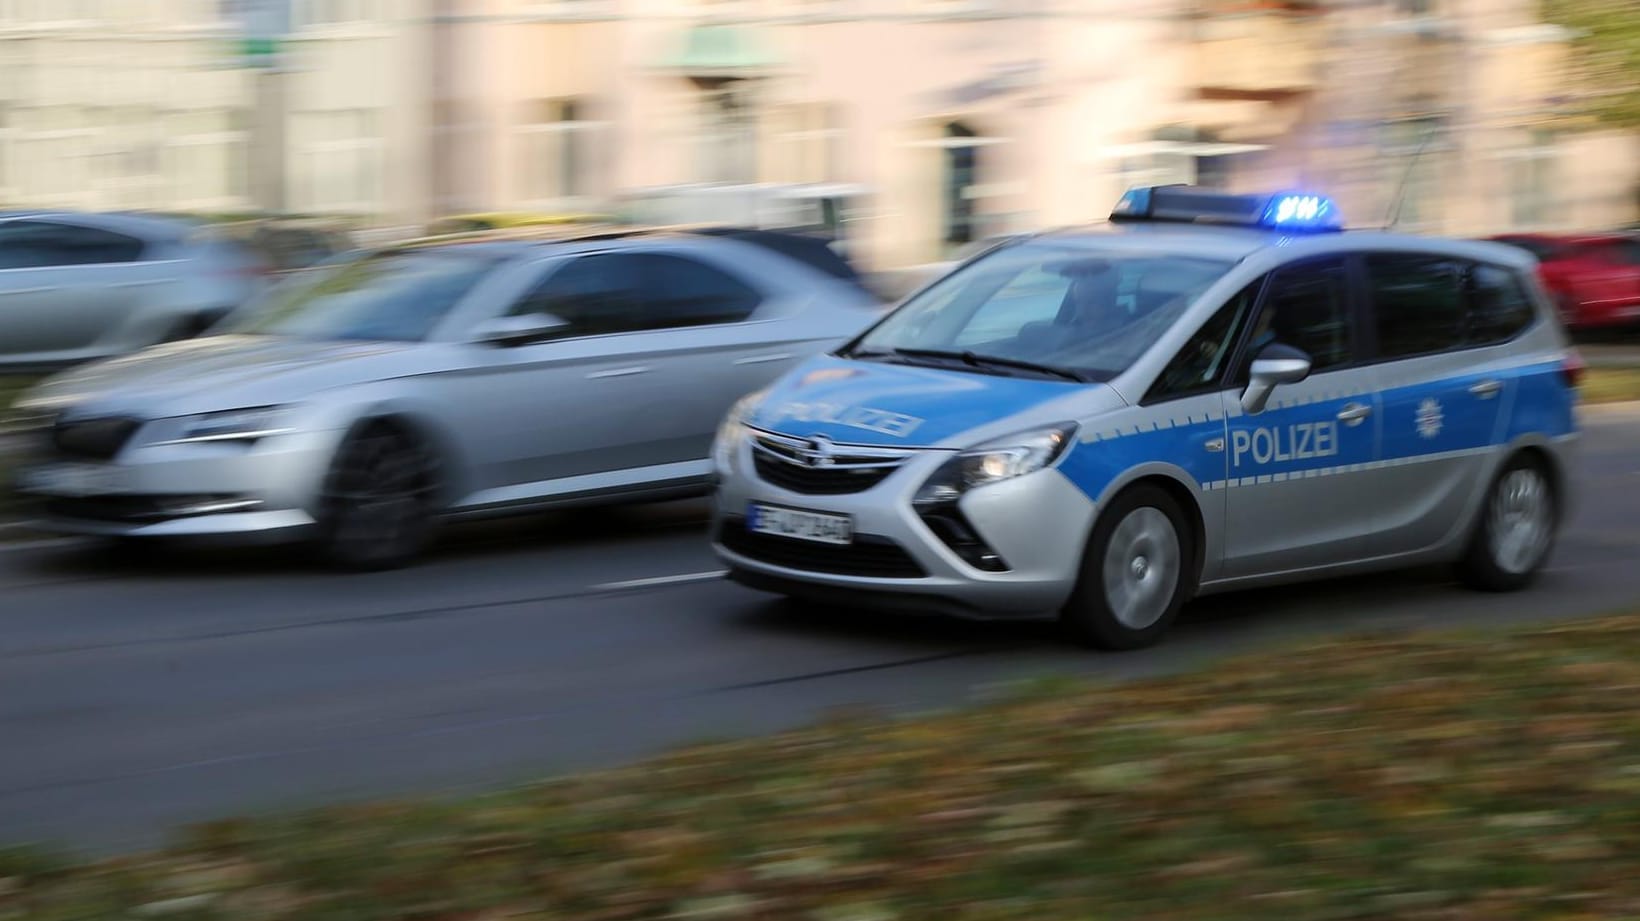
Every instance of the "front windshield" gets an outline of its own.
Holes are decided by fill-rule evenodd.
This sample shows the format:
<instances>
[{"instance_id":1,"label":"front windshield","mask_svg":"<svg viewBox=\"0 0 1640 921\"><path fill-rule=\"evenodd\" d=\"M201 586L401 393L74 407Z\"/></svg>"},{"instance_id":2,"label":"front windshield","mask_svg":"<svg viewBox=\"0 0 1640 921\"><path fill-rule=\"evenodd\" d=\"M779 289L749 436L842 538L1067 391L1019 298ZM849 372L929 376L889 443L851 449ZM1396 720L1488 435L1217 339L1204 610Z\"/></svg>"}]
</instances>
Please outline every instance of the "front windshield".
<instances>
[{"instance_id":1,"label":"front windshield","mask_svg":"<svg viewBox=\"0 0 1640 921\"><path fill-rule=\"evenodd\" d=\"M1231 268L1230 263L1187 255L1094 250L1051 240L1006 247L969 264L916 296L857 341L846 354L863 359L918 361L945 358L960 360L969 368L997 373L1026 373L1032 364L1045 373L1091 381L1109 380L1128 368L1179 319L1194 299Z\"/></svg>"},{"instance_id":2,"label":"front windshield","mask_svg":"<svg viewBox=\"0 0 1640 921\"><path fill-rule=\"evenodd\" d=\"M263 301L235 318L223 332L330 340L420 341L428 337L455 305L494 267L497 259L453 248L388 252L350 260L318 270L318 276L273 289Z\"/></svg>"}]
</instances>

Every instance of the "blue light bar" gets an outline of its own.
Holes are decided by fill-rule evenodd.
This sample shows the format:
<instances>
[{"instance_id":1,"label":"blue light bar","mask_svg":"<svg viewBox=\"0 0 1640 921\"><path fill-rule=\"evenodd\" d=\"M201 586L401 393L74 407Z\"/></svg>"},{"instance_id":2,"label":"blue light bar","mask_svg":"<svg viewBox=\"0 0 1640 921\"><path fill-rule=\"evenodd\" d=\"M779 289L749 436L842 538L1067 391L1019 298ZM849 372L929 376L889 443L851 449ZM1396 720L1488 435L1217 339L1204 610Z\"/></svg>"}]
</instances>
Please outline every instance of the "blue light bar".
<instances>
[{"instance_id":1,"label":"blue light bar","mask_svg":"<svg viewBox=\"0 0 1640 921\"><path fill-rule=\"evenodd\" d=\"M1112 212L1110 218L1113 222L1182 222L1265 228L1287 232L1325 232L1342 230L1342 222L1336 205L1325 196L1303 193L1285 193L1271 196L1231 194L1182 185L1135 188L1127 192Z\"/></svg>"},{"instance_id":2,"label":"blue light bar","mask_svg":"<svg viewBox=\"0 0 1640 921\"><path fill-rule=\"evenodd\" d=\"M1342 229L1334 203L1322 196L1303 194L1283 194L1271 198L1263 214L1261 223L1267 226L1285 229L1333 230Z\"/></svg>"}]
</instances>

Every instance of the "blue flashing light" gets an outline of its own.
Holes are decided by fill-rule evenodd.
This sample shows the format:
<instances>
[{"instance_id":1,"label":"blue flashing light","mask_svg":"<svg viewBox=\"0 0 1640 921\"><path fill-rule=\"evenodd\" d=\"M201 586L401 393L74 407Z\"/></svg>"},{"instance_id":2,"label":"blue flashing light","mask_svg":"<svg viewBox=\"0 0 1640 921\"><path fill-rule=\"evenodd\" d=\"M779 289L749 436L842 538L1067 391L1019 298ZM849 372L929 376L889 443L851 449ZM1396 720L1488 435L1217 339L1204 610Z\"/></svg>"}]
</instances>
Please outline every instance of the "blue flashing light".
<instances>
[{"instance_id":1,"label":"blue flashing light","mask_svg":"<svg viewBox=\"0 0 1640 921\"><path fill-rule=\"evenodd\" d=\"M1323 196L1308 194L1284 194L1273 197L1265 209L1261 221L1264 225L1279 229L1332 230L1341 229L1337 208L1331 200Z\"/></svg>"},{"instance_id":2,"label":"blue flashing light","mask_svg":"<svg viewBox=\"0 0 1640 921\"><path fill-rule=\"evenodd\" d=\"M1113 217L1138 218L1146 218L1150 216L1152 197L1152 188L1133 188L1126 192L1113 210Z\"/></svg>"},{"instance_id":3,"label":"blue flashing light","mask_svg":"<svg viewBox=\"0 0 1640 921\"><path fill-rule=\"evenodd\" d=\"M1111 212L1110 220L1121 222L1175 222L1263 228L1291 233L1338 231L1343 227L1337 206L1327 197L1310 193L1284 193L1272 196L1234 194L1182 185L1133 188L1126 193Z\"/></svg>"}]
</instances>

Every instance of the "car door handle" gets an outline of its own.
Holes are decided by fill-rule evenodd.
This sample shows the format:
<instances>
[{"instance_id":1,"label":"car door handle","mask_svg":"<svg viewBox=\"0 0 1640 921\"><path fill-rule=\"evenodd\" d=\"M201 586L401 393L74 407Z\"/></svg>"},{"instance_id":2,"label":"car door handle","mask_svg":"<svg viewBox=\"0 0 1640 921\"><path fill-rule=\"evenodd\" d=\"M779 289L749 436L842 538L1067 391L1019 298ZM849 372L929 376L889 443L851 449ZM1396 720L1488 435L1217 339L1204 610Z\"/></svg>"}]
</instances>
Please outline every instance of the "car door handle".
<instances>
[{"instance_id":1,"label":"car door handle","mask_svg":"<svg viewBox=\"0 0 1640 921\"><path fill-rule=\"evenodd\" d=\"M649 367L638 366L593 372L586 375L588 380L614 378L638 375L651 371Z\"/></svg>"},{"instance_id":2,"label":"car door handle","mask_svg":"<svg viewBox=\"0 0 1640 921\"><path fill-rule=\"evenodd\" d=\"M1366 404L1356 403L1350 403L1338 412L1337 419L1351 426L1358 424L1372 414L1372 407Z\"/></svg>"},{"instance_id":3,"label":"car door handle","mask_svg":"<svg viewBox=\"0 0 1640 921\"><path fill-rule=\"evenodd\" d=\"M1503 386L1502 382L1494 379L1487 379L1468 387L1470 393L1484 399L1488 399L1498 394Z\"/></svg>"},{"instance_id":4,"label":"car door handle","mask_svg":"<svg viewBox=\"0 0 1640 921\"><path fill-rule=\"evenodd\" d=\"M788 353L780 353L766 355L752 356L735 359L733 365L750 365L788 360L794 356Z\"/></svg>"}]
</instances>

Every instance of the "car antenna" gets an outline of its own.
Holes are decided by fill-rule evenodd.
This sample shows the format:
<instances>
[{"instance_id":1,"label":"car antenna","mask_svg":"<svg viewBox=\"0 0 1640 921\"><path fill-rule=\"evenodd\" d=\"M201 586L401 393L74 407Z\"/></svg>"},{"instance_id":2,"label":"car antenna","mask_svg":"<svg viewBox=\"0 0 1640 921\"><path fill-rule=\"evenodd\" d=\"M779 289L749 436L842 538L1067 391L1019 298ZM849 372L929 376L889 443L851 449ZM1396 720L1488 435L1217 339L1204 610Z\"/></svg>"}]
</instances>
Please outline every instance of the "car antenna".
<instances>
[{"instance_id":1,"label":"car antenna","mask_svg":"<svg viewBox=\"0 0 1640 921\"><path fill-rule=\"evenodd\" d=\"M1437 126L1431 125L1409 160L1398 185L1384 230L1392 230L1399 222L1403 204L1412 173L1438 131Z\"/></svg>"}]
</instances>

